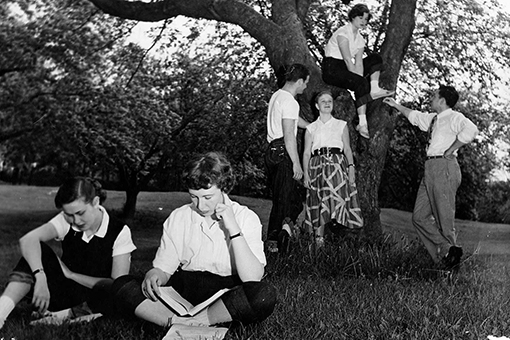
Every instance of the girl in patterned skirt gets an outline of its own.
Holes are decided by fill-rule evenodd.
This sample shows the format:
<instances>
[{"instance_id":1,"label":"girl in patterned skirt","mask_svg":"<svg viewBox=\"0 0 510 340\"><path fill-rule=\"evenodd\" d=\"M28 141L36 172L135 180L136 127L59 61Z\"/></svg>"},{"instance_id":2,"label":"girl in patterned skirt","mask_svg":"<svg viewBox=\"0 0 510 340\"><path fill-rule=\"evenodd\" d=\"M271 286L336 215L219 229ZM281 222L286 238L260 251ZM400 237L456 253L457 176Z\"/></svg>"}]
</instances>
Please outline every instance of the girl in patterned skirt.
<instances>
[{"instance_id":1,"label":"girl in patterned skirt","mask_svg":"<svg viewBox=\"0 0 510 340\"><path fill-rule=\"evenodd\" d=\"M346 121L337 119L332 116L333 104L333 98L330 91L322 91L316 97L316 106L320 114L317 120L306 127L305 142L303 158L304 178L304 183L307 188L306 207L306 215L305 222L307 229L314 232L316 245L319 249L324 243L324 230L326 226L333 228L347 228L351 230L362 228L363 222L359 205L355 183L355 169L352 151L350 145L349 133Z\"/></svg>"}]
</instances>

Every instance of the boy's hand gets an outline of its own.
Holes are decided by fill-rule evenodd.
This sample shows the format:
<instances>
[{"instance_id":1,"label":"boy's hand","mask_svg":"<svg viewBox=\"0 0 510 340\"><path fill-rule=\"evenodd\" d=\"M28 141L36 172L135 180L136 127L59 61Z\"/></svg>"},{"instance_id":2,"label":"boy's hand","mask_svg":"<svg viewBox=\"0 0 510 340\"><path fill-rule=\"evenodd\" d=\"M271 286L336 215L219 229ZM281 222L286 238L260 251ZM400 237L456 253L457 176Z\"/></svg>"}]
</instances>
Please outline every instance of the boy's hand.
<instances>
[{"instance_id":1,"label":"boy's hand","mask_svg":"<svg viewBox=\"0 0 510 340\"><path fill-rule=\"evenodd\" d=\"M393 98L389 97L387 97L383 99L383 102L388 105L394 107L398 104L396 102Z\"/></svg>"}]
</instances>

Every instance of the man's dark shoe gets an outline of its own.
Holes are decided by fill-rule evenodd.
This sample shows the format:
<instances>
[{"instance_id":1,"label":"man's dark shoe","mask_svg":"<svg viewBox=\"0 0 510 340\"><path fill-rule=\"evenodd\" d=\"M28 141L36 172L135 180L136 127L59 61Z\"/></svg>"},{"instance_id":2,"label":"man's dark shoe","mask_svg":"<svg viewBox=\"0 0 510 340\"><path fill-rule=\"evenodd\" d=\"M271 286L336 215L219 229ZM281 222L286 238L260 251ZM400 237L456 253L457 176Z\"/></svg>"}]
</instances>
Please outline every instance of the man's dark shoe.
<instances>
[{"instance_id":1,"label":"man's dark shoe","mask_svg":"<svg viewBox=\"0 0 510 340\"><path fill-rule=\"evenodd\" d=\"M448 253L445 257L443 261L444 264L447 269L456 269L459 267L462 255L463 255L463 251L461 247L453 246L452 245L449 249Z\"/></svg>"},{"instance_id":2,"label":"man's dark shoe","mask_svg":"<svg viewBox=\"0 0 510 340\"><path fill-rule=\"evenodd\" d=\"M285 230L281 230L278 235L278 249L279 253L284 254L288 254L290 251L290 234Z\"/></svg>"}]
</instances>

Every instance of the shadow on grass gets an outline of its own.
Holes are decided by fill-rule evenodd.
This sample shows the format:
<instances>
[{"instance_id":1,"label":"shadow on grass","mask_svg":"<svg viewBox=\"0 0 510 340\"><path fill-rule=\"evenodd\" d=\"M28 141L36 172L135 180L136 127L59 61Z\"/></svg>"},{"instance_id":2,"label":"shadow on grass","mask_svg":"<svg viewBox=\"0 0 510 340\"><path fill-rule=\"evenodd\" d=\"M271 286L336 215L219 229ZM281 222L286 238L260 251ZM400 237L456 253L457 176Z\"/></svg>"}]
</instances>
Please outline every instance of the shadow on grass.
<instances>
[{"instance_id":1,"label":"shadow on grass","mask_svg":"<svg viewBox=\"0 0 510 340\"><path fill-rule=\"evenodd\" d=\"M309 236L303 235L298 239L292 239L290 253L286 255L277 253L268 253L268 264L266 268L266 275L268 279L294 278L298 279L308 275L327 280L341 278L358 278L374 280L421 281L428 281L441 280L448 278L461 277L457 272L445 269L443 265L434 263L426 250L418 240L410 240L403 235L399 238L389 235L375 242L369 242L361 238L349 237L344 238L333 235L329 235L324 246L317 250L313 248L312 241ZM470 270L486 270L486 263L489 262L493 265L501 261L503 266L504 260L499 256L482 256L474 254L465 254L461 267L470 267Z\"/></svg>"}]
</instances>

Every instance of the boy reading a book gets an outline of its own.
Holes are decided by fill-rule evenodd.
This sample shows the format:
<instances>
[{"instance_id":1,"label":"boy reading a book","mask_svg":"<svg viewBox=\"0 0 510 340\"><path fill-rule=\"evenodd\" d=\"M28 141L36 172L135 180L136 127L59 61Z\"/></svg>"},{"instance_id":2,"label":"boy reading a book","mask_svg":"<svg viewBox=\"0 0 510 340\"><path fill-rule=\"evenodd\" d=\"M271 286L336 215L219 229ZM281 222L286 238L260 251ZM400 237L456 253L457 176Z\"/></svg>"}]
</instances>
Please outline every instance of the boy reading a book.
<instances>
[{"instance_id":1,"label":"boy reading a book","mask_svg":"<svg viewBox=\"0 0 510 340\"><path fill-rule=\"evenodd\" d=\"M232 166L224 156L218 153L212 152L195 157L188 163L183 175L183 179L189 191L191 202L173 211L164 223L162 238L153 263L153 268L147 272L143 281L128 275L115 280L114 287L121 309L140 318L162 326L169 326L173 324L202 325L211 325L233 321L248 323L262 321L272 313L276 302L276 291L271 285L261 282L266 261L263 249L261 221L253 211L231 200L227 194L233 186L234 178ZM220 290L226 288L233 288L209 306L192 317L180 317L162 303L158 298L161 286L171 286L193 305L203 302Z\"/></svg>"}]
</instances>

